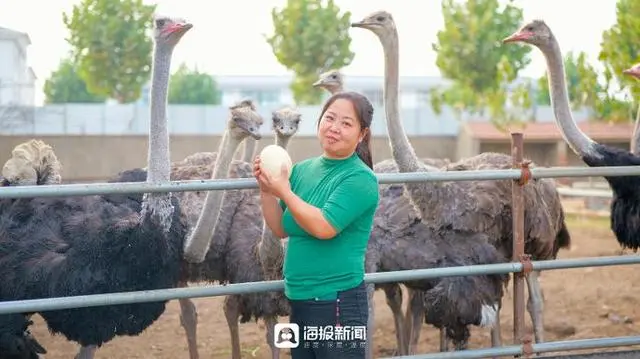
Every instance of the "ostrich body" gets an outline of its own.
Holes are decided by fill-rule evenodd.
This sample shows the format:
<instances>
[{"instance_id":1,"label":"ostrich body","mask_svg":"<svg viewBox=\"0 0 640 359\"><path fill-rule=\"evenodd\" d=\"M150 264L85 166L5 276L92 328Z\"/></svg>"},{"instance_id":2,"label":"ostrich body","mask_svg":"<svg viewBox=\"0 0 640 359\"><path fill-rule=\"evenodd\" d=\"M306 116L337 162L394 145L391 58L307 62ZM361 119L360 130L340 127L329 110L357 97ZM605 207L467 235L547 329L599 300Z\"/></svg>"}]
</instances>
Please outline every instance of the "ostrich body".
<instances>
[{"instance_id":1,"label":"ostrich body","mask_svg":"<svg viewBox=\"0 0 640 359\"><path fill-rule=\"evenodd\" d=\"M24 315L19 313L8 314L0 315L0 359L38 359L40 354L46 354L47 352L43 346L32 336L28 328L33 322Z\"/></svg>"},{"instance_id":2,"label":"ostrich body","mask_svg":"<svg viewBox=\"0 0 640 359\"><path fill-rule=\"evenodd\" d=\"M97 196L7 199L0 200L0 275L3 284L0 288L0 300L17 300L157 289L174 287L179 281L183 242L186 235L186 223L180 215L179 204L168 192L145 195L139 211L133 210L128 202L120 196ZM164 312L166 301L158 302L82 308L40 312L52 333L59 333L83 346L77 358L93 358L96 348L119 335L137 335L149 326ZM154 20L155 41L152 79L149 148L149 182L157 183L169 180L169 146L166 113L167 88L172 51L179 40L193 25L181 21L160 17Z\"/></svg>"},{"instance_id":3,"label":"ostrich body","mask_svg":"<svg viewBox=\"0 0 640 359\"><path fill-rule=\"evenodd\" d=\"M189 282L207 282L234 283L262 281L267 277L263 270L263 263L280 263L280 274L283 250L279 242L277 248L263 239L265 246L261 246L259 240L263 230L263 219L257 189L217 191L225 193L219 219L212 234L210 245L203 262L193 263L185 261L181 280L183 287ZM279 316L289 315L288 303L282 293L265 292L230 296L225 297L224 310L230 333L233 359L241 358L238 322L242 323L263 318L267 329L267 343L273 347L273 330ZM241 127L233 125L233 119L240 119L240 115L233 116L227 131L234 140L222 142L218 152L203 152L192 154L183 160L172 165L171 180L211 179L215 166L226 166L222 161L230 160L242 140L249 137L258 138L257 130L262 120L251 103L239 103L236 108L244 106L248 114ZM288 108L283 108L273 112L272 120L276 138L276 144L285 147L297 130L302 115L298 111ZM199 358L197 347L197 315L195 306L190 298L179 299L181 311L181 324L185 329L191 359ZM176 194L180 201L190 228L195 228L206 199L206 191L185 191ZM228 178L249 178L253 176L253 167L251 163L234 160L230 163ZM143 182L147 174L142 168L123 172L114 182ZM263 253L275 258L269 261L259 256ZM274 358L278 358L278 348L274 348ZM219 152L223 154L221 162L217 160Z\"/></svg>"},{"instance_id":4,"label":"ostrich body","mask_svg":"<svg viewBox=\"0 0 640 359\"><path fill-rule=\"evenodd\" d=\"M512 42L525 42L538 48L545 58L549 75L549 86L551 102L557 124L565 140L571 149L590 167L611 166L631 166L640 165L640 157L626 150L600 144L591 139L579 129L573 118L569 103L561 50L558 42L548 25L543 20L535 20L523 26L515 33L503 40L505 43ZM604 176L613 192L610 218L611 228L615 235L618 242L622 248L629 248L636 252L640 245L640 205L640 176L611 177ZM634 74L634 69L628 69L625 73Z\"/></svg>"},{"instance_id":5,"label":"ostrich body","mask_svg":"<svg viewBox=\"0 0 640 359\"><path fill-rule=\"evenodd\" d=\"M425 182L405 184L408 196L426 225L435 229L449 229L488 234L491 242L506 258L511 259L512 235L511 196L511 181L466 181L464 182ZM416 155L405 133L399 117L398 97L399 93L398 54L398 36L395 24L390 14L384 11L379 11L368 16L360 22L351 25L370 30L380 39L385 57L385 80L384 89L387 124L393 158L400 172L428 171L429 167L424 165ZM562 216L553 216L557 213L562 213L558 195L553 182L538 180L525 186L525 239L529 253L536 259L548 259L555 258L557 243L568 244L569 240ZM534 331L537 343L543 341L542 312L542 295L537 278L538 273L533 272L527 278L530 291L528 308L534 324ZM500 168L507 164L511 167L511 157L499 154L482 154L458 163L471 162L490 168ZM492 329L493 345L499 345L499 325ZM548 190L549 186L553 187L553 192ZM543 193L552 197L542 197Z\"/></svg>"}]
</instances>

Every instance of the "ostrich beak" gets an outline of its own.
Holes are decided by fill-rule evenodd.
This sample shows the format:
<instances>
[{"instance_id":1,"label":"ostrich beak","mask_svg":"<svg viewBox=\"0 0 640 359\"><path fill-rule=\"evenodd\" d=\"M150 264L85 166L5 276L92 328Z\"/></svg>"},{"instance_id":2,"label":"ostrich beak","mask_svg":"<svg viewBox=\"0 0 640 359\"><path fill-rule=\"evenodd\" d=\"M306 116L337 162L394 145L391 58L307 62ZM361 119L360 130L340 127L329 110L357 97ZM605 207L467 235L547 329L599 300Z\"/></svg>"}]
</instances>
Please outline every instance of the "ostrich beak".
<instances>
[{"instance_id":1,"label":"ostrich beak","mask_svg":"<svg viewBox=\"0 0 640 359\"><path fill-rule=\"evenodd\" d=\"M189 23L178 23L171 25L171 27L167 30L171 33L185 33L193 27L193 24Z\"/></svg>"},{"instance_id":2,"label":"ostrich beak","mask_svg":"<svg viewBox=\"0 0 640 359\"><path fill-rule=\"evenodd\" d=\"M358 22L355 22L351 23L351 27L356 27L365 28L366 26L366 22L362 21Z\"/></svg>"},{"instance_id":3,"label":"ostrich beak","mask_svg":"<svg viewBox=\"0 0 640 359\"><path fill-rule=\"evenodd\" d=\"M319 80L318 80L311 85L314 87L319 87L322 83L322 79L321 79Z\"/></svg>"},{"instance_id":4,"label":"ostrich beak","mask_svg":"<svg viewBox=\"0 0 640 359\"><path fill-rule=\"evenodd\" d=\"M629 68L622 71L623 74L632 76L636 78L640 78L640 65L636 65L634 66Z\"/></svg>"},{"instance_id":5,"label":"ostrich beak","mask_svg":"<svg viewBox=\"0 0 640 359\"><path fill-rule=\"evenodd\" d=\"M529 37L533 35L532 33L528 32L517 32L507 37L502 40L503 43L510 43L514 42L527 40Z\"/></svg>"}]
</instances>

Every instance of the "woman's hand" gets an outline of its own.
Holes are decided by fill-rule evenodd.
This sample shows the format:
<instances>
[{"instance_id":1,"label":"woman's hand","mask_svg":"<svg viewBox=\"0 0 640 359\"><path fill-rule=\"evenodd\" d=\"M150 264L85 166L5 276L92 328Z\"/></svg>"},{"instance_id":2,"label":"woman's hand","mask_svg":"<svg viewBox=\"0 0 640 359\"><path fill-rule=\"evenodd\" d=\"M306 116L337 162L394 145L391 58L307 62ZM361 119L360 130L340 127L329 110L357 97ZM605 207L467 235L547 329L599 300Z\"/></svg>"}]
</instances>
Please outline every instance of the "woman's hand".
<instances>
[{"instance_id":1,"label":"woman's hand","mask_svg":"<svg viewBox=\"0 0 640 359\"><path fill-rule=\"evenodd\" d=\"M259 186L260 191L267 194L271 194L266 186L261 182L260 177L262 173L260 165L261 164L259 155L254 158L253 174L257 181Z\"/></svg>"},{"instance_id":2,"label":"woman's hand","mask_svg":"<svg viewBox=\"0 0 640 359\"><path fill-rule=\"evenodd\" d=\"M254 175L256 178L260 187L261 191L268 193L277 197L282 198L290 189L290 185L289 181L288 170L284 164L281 170L281 175L277 177L273 177L268 174L260 169L260 161L258 157L254 162Z\"/></svg>"}]
</instances>

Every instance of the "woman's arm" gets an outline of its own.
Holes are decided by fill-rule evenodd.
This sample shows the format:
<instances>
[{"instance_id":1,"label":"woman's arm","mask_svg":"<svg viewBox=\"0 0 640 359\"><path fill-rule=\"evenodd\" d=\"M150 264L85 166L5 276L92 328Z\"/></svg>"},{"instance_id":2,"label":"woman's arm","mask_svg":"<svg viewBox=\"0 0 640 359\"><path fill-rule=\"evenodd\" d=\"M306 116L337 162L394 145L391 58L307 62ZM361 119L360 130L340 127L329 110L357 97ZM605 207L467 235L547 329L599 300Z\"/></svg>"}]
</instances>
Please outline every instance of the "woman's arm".
<instances>
[{"instance_id":1,"label":"woman's arm","mask_svg":"<svg viewBox=\"0 0 640 359\"><path fill-rule=\"evenodd\" d=\"M282 198L298 225L309 234L319 239L332 239L366 211L373 206L377 206L379 197L377 180L374 174L363 172L346 177L329 197L321 209L306 202L289 190L282 194Z\"/></svg>"},{"instance_id":2,"label":"woman's arm","mask_svg":"<svg viewBox=\"0 0 640 359\"><path fill-rule=\"evenodd\" d=\"M321 209L307 203L289 189L289 190L284 193L281 199L283 200L297 223L305 232L319 239L331 239L338 233L328 221L327 221L322 213Z\"/></svg>"},{"instance_id":3,"label":"woman's arm","mask_svg":"<svg viewBox=\"0 0 640 359\"><path fill-rule=\"evenodd\" d=\"M263 216L267 225L274 235L280 238L284 238L288 236L284 230L282 224L282 214L283 212L278 201L277 197L267 193L261 191L261 205Z\"/></svg>"}]
</instances>

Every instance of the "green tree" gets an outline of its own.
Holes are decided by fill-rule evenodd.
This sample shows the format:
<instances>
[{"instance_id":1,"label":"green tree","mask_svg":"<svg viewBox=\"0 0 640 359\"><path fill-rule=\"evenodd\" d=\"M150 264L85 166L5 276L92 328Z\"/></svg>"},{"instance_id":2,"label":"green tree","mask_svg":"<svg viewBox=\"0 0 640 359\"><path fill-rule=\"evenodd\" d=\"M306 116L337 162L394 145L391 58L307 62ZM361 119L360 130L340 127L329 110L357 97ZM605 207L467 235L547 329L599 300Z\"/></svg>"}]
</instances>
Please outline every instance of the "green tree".
<instances>
[{"instance_id":1,"label":"green tree","mask_svg":"<svg viewBox=\"0 0 640 359\"><path fill-rule=\"evenodd\" d=\"M122 103L134 101L139 98L142 87L150 78L152 42L148 35L147 31L151 26L155 5L144 5L142 0L83 0L73 7L71 14L63 13L63 21L69 31L68 43L71 45L75 63L79 65L79 75L86 82L88 90L93 93L113 98Z\"/></svg>"},{"instance_id":2,"label":"green tree","mask_svg":"<svg viewBox=\"0 0 640 359\"><path fill-rule=\"evenodd\" d=\"M640 0L618 0L616 8L617 21L611 28L603 32L599 58L605 67L604 75L608 91L605 98L606 102L602 104L599 111L607 115L609 120L620 121L628 121L634 116L633 111L638 105L637 100L640 96L640 82L621 72L640 60L640 44L637 40L640 35L640 22L637 16L640 12ZM631 101L615 100L614 95L627 92L631 94ZM617 88L613 88L613 79L618 84Z\"/></svg>"},{"instance_id":3,"label":"green tree","mask_svg":"<svg viewBox=\"0 0 640 359\"><path fill-rule=\"evenodd\" d=\"M564 63L570 102L574 110L584 107L594 107L598 99L597 95L603 92L604 88L598 81L598 74L594 67L588 63L585 52L580 52L576 55L569 51L565 56ZM543 76L538 79L538 90L536 96L536 102L541 105L550 105L550 97L547 72Z\"/></svg>"},{"instance_id":4,"label":"green tree","mask_svg":"<svg viewBox=\"0 0 640 359\"><path fill-rule=\"evenodd\" d=\"M287 68L295 73L295 77L290 86L296 102L300 104L318 104L322 97L322 90L311 87L319 74L331 68L340 68L350 64L354 56L350 49L351 39L349 35L350 23L350 11L340 15L340 9L330 0L324 6L322 0L288 0L286 5L282 10L272 9L272 19L274 26L274 33L266 39L278 61Z\"/></svg>"},{"instance_id":5,"label":"green tree","mask_svg":"<svg viewBox=\"0 0 640 359\"><path fill-rule=\"evenodd\" d=\"M168 102L174 104L205 104L216 105L220 104L220 95L216 83L211 75L197 71L197 69L191 70L183 63L171 77L168 96Z\"/></svg>"},{"instance_id":6,"label":"green tree","mask_svg":"<svg viewBox=\"0 0 640 359\"><path fill-rule=\"evenodd\" d=\"M442 0L442 9L445 28L437 33L437 43L432 45L437 55L436 63L444 77L452 80L452 85L445 89L438 88L431 90L431 105L435 112L440 113L443 104L449 105L460 116L462 112L483 115L487 109L493 123L499 127L507 123L521 120L525 114L517 113L517 109L526 109L530 107L529 88L530 84L512 85L519 71L529 64L530 47L523 46L513 47L500 45L499 40L517 30L522 23L522 10L510 2L503 7L498 0L469 0L463 3L452 0Z\"/></svg>"},{"instance_id":7,"label":"green tree","mask_svg":"<svg viewBox=\"0 0 640 359\"><path fill-rule=\"evenodd\" d=\"M87 90L86 83L79 76L76 67L70 59L66 58L61 61L58 67L45 82L43 90L46 103L97 103L104 102L107 97L93 94Z\"/></svg>"}]
</instances>

